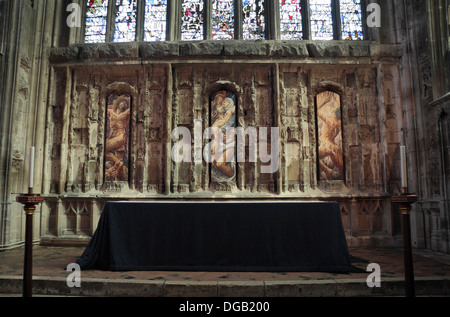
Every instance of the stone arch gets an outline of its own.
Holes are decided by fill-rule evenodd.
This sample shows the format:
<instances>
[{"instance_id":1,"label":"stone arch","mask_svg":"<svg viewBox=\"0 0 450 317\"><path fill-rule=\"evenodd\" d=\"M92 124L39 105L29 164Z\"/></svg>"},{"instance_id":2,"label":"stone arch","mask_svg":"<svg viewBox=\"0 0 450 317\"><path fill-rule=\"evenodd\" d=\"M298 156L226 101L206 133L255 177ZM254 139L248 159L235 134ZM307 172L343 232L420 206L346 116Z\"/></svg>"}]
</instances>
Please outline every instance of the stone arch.
<instances>
[{"instance_id":1,"label":"stone arch","mask_svg":"<svg viewBox=\"0 0 450 317\"><path fill-rule=\"evenodd\" d=\"M314 96L315 96L325 91L331 91L335 93L340 95L342 99L343 98L345 89L342 85L333 81L321 81L313 88L313 92Z\"/></svg>"},{"instance_id":2,"label":"stone arch","mask_svg":"<svg viewBox=\"0 0 450 317\"><path fill-rule=\"evenodd\" d=\"M236 84L236 83L229 81L218 81L210 85L206 91L207 94L210 95L218 91L222 90L226 90L235 94L237 97L241 95L241 91L242 91L241 87Z\"/></svg>"}]
</instances>

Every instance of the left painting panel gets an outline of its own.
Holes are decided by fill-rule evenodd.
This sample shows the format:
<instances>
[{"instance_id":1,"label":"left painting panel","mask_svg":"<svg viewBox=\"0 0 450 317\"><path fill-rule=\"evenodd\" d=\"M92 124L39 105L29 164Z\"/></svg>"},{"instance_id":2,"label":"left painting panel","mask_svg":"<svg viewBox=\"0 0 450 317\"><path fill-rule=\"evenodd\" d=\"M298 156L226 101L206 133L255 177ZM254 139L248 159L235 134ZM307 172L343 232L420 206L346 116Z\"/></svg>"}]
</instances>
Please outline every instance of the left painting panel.
<instances>
[{"instance_id":1,"label":"left painting panel","mask_svg":"<svg viewBox=\"0 0 450 317\"><path fill-rule=\"evenodd\" d=\"M110 94L107 101L108 106L106 122L105 162L105 181L128 181L129 177L129 156L130 152L129 148L130 130L131 96L127 94Z\"/></svg>"}]
</instances>

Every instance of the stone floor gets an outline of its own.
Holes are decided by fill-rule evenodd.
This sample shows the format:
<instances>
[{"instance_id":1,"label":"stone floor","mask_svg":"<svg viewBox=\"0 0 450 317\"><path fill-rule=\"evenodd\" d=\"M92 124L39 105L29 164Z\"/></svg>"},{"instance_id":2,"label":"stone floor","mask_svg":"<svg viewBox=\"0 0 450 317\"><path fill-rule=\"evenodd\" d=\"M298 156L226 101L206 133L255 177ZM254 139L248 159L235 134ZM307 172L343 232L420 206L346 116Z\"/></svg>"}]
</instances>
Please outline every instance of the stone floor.
<instances>
[{"instance_id":1,"label":"stone floor","mask_svg":"<svg viewBox=\"0 0 450 317\"><path fill-rule=\"evenodd\" d=\"M121 272L90 270L80 272L82 288L69 288L66 281L70 273L66 271L66 266L75 261L83 253L84 247L49 247L35 246L33 252L33 294L40 295L69 296L112 296L199 297L226 296L237 297L244 296L259 297L334 296L338 297L369 296L404 296L404 274L403 253L402 249L372 249L350 248L352 270L349 274L326 273L290 272L195 272L143 271ZM415 250L413 254L416 295L421 296L450 296L450 255L423 250ZM21 294L24 252L23 248L0 252L0 295L5 296ZM381 269L381 288L368 288L366 281L371 272L367 272L367 266L371 263L378 263Z\"/></svg>"}]
</instances>

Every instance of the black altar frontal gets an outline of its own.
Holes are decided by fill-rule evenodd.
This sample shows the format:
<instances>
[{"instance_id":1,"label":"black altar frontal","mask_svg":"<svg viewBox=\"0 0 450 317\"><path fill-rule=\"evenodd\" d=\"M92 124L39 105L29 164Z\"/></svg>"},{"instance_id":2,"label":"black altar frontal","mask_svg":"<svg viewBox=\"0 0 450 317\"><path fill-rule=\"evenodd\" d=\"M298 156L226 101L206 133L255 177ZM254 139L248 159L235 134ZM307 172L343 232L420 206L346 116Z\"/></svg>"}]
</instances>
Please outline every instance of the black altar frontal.
<instances>
[{"instance_id":1,"label":"black altar frontal","mask_svg":"<svg viewBox=\"0 0 450 317\"><path fill-rule=\"evenodd\" d=\"M251 271L284 272L329 272L346 273L351 269L350 256L343 228L338 204L333 202L155 202L109 202L105 205L96 230L90 242L77 262L83 270L94 269L116 271L235 271L247 272Z\"/></svg>"}]
</instances>

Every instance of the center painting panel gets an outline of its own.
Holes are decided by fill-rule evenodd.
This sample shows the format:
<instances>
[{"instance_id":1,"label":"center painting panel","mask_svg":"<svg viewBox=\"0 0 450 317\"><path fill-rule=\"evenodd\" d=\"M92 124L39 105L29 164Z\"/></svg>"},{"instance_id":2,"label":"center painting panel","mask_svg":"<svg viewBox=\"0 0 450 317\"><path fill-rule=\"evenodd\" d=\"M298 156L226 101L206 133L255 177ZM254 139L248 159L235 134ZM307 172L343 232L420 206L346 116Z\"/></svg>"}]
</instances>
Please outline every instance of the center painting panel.
<instances>
[{"instance_id":1,"label":"center painting panel","mask_svg":"<svg viewBox=\"0 0 450 317\"><path fill-rule=\"evenodd\" d=\"M212 133L211 166L211 181L214 183L232 183L236 181L236 172L237 168L236 159L236 140L235 136L236 120L236 95L226 90L222 90L215 93L210 96L210 111L211 117L210 119L212 131L216 129L222 133ZM222 137L222 142L218 139Z\"/></svg>"},{"instance_id":2,"label":"center painting panel","mask_svg":"<svg viewBox=\"0 0 450 317\"><path fill-rule=\"evenodd\" d=\"M127 182L129 178L129 163L130 147L129 143L130 135L130 114L131 96L128 94L119 95L114 93L108 96L108 105L106 123L105 161L105 180L111 182Z\"/></svg>"}]
</instances>

